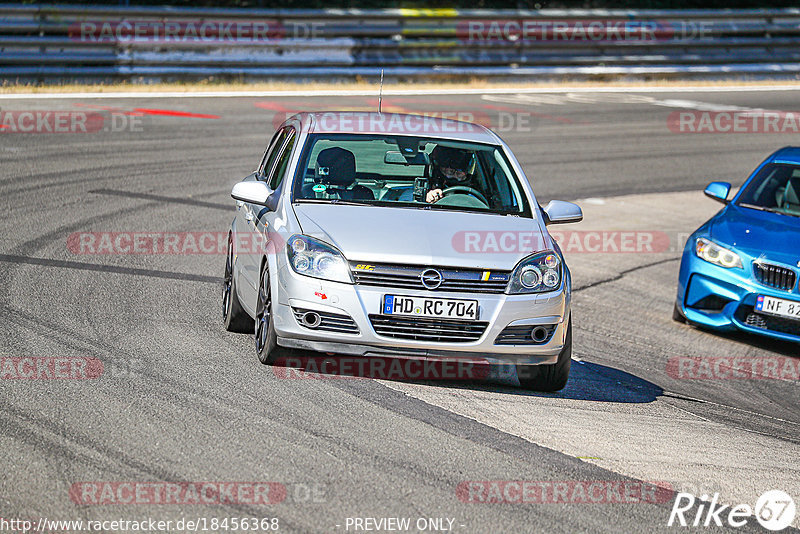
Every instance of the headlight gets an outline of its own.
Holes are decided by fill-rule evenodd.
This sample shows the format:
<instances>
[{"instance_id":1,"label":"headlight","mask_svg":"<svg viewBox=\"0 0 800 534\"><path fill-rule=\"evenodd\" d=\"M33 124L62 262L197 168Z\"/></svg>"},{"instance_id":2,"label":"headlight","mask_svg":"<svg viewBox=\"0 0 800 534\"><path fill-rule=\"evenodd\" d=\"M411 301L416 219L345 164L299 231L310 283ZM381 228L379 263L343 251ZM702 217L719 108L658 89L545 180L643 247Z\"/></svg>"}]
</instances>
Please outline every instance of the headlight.
<instances>
[{"instance_id":1,"label":"headlight","mask_svg":"<svg viewBox=\"0 0 800 534\"><path fill-rule=\"evenodd\" d=\"M290 266L297 274L339 282L352 283L352 279L348 265L342 254L335 248L317 239L303 235L294 235L287 241L287 254Z\"/></svg>"},{"instance_id":2,"label":"headlight","mask_svg":"<svg viewBox=\"0 0 800 534\"><path fill-rule=\"evenodd\" d=\"M558 255L551 251L545 251L530 256L519 263L512 273L507 292L511 294L538 293L556 290L560 286L562 274L561 260Z\"/></svg>"},{"instance_id":3,"label":"headlight","mask_svg":"<svg viewBox=\"0 0 800 534\"><path fill-rule=\"evenodd\" d=\"M699 258L714 264L727 268L733 268L735 267L742 268L742 262L740 257L734 252L726 248L720 246L704 238L698 238L696 242L696 253Z\"/></svg>"}]
</instances>

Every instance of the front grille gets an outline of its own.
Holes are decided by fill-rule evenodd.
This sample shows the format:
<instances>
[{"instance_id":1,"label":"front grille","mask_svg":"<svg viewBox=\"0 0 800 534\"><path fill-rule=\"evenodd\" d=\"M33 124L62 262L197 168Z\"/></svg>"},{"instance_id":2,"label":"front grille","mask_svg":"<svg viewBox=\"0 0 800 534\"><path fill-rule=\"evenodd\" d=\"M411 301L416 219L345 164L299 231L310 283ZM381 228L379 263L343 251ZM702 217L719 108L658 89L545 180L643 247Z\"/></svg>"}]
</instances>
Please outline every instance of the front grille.
<instances>
[{"instance_id":1,"label":"front grille","mask_svg":"<svg viewBox=\"0 0 800 534\"><path fill-rule=\"evenodd\" d=\"M736 311L735 316L739 321L751 327L800 337L800 321L764 314L762 314L754 310L753 306L748 306L742 305Z\"/></svg>"},{"instance_id":2,"label":"front grille","mask_svg":"<svg viewBox=\"0 0 800 534\"><path fill-rule=\"evenodd\" d=\"M488 326L488 322L477 321L473 322L450 320L382 315L368 315L372 325L378 335L394 338L431 342L451 343L477 341L482 336Z\"/></svg>"},{"instance_id":3,"label":"front grille","mask_svg":"<svg viewBox=\"0 0 800 534\"><path fill-rule=\"evenodd\" d=\"M548 343L551 339L556 329L557 324L549 325L532 325L508 326L502 330L495 340L495 345L539 345ZM533 329L537 326L541 326L546 330L546 334L544 338L539 341L535 341L531 335Z\"/></svg>"},{"instance_id":4,"label":"front grille","mask_svg":"<svg viewBox=\"0 0 800 534\"><path fill-rule=\"evenodd\" d=\"M466 269L447 267L430 267L414 265L379 264L367 264L352 262L350 266L354 277L355 283L359 285L431 291L473 292L482 293L504 293L510 277L510 271L497 271L474 269ZM422 273L430 269L434 269L442 275L442 282L440 286L432 290L422 284Z\"/></svg>"},{"instance_id":5,"label":"front grille","mask_svg":"<svg viewBox=\"0 0 800 534\"><path fill-rule=\"evenodd\" d=\"M796 274L793 270L788 268L766 263L756 262L753 266L755 278L762 284L779 289L790 291L795 287L796 278Z\"/></svg>"},{"instance_id":6,"label":"front grille","mask_svg":"<svg viewBox=\"0 0 800 534\"><path fill-rule=\"evenodd\" d=\"M355 322L349 315L343 314L337 314L293 307L292 310L297 321L301 326L313 330L352 334L359 334L359 329ZM308 312L312 312L317 313L320 317L320 324L313 328L303 323L303 316Z\"/></svg>"}]
</instances>

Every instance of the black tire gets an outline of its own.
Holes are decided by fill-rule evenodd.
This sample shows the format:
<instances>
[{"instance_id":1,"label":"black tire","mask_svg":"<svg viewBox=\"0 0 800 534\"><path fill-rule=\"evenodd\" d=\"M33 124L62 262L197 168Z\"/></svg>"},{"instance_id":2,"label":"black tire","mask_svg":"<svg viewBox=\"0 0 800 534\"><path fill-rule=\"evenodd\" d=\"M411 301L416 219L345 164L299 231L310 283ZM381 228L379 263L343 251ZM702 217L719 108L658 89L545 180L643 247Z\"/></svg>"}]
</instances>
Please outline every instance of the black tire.
<instances>
[{"instance_id":1,"label":"black tire","mask_svg":"<svg viewBox=\"0 0 800 534\"><path fill-rule=\"evenodd\" d=\"M565 343L561 351L555 364L541 365L516 365L517 373L521 388L532 390L546 392L555 392L564 388L567 383L571 365L572 343L572 330L571 319L567 329Z\"/></svg>"},{"instance_id":2,"label":"black tire","mask_svg":"<svg viewBox=\"0 0 800 534\"><path fill-rule=\"evenodd\" d=\"M227 331L237 333L252 334L254 330L254 325L253 320L242 307L238 297L235 280L233 276L233 250L231 237L229 235L228 245L228 249L223 282L223 325Z\"/></svg>"},{"instance_id":3,"label":"black tire","mask_svg":"<svg viewBox=\"0 0 800 534\"><path fill-rule=\"evenodd\" d=\"M680 311L676 302L674 305L672 315L672 320L679 323L686 324L687 322L686 318L683 315Z\"/></svg>"},{"instance_id":4,"label":"black tire","mask_svg":"<svg viewBox=\"0 0 800 534\"><path fill-rule=\"evenodd\" d=\"M257 298L255 325L255 338L256 352L259 360L263 365L274 365L279 359L287 356L290 351L277 345L277 335L274 327L270 281L267 262L264 262L261 272Z\"/></svg>"}]
</instances>

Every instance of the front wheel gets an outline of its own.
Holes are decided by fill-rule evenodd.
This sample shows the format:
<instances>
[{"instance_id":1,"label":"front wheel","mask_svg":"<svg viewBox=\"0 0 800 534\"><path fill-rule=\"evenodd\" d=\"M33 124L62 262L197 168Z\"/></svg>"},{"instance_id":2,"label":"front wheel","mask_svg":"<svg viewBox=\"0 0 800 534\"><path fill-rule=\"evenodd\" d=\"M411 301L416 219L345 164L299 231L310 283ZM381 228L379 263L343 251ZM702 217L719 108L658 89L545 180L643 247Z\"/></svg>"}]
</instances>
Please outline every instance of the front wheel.
<instances>
[{"instance_id":1,"label":"front wheel","mask_svg":"<svg viewBox=\"0 0 800 534\"><path fill-rule=\"evenodd\" d=\"M229 236L227 257L226 262L223 281L222 305L223 321L223 325L227 331L237 333L253 333L253 320L242 307L238 298L235 280L233 273L234 268L233 247L231 238Z\"/></svg>"},{"instance_id":2,"label":"front wheel","mask_svg":"<svg viewBox=\"0 0 800 534\"><path fill-rule=\"evenodd\" d=\"M516 365L519 382L522 388L538 391L547 392L555 392L564 388L567 382L571 365L572 343L572 330L571 319L567 329L565 342L562 350L559 354L556 364L538 365Z\"/></svg>"},{"instance_id":3,"label":"front wheel","mask_svg":"<svg viewBox=\"0 0 800 534\"><path fill-rule=\"evenodd\" d=\"M274 323L268 266L266 261L261 271L256 310L255 327L255 337L256 351L259 361L263 364L273 365L280 358L285 356L287 351L278 345Z\"/></svg>"}]
</instances>

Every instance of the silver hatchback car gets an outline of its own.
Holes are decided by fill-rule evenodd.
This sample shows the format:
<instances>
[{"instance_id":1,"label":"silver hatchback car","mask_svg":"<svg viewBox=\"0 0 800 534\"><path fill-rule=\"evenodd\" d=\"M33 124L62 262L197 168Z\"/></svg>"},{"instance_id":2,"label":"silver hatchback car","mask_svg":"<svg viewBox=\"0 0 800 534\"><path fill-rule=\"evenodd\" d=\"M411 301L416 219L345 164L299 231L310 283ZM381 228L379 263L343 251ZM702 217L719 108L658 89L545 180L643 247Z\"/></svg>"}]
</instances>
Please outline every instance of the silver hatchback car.
<instances>
[{"instance_id":1,"label":"silver hatchback car","mask_svg":"<svg viewBox=\"0 0 800 534\"><path fill-rule=\"evenodd\" d=\"M571 277L559 247L547 230L549 224L577 222L583 218L578 205L554 200L543 209L537 202L527 178L507 145L494 133L480 125L427 116L357 112L300 113L286 120L272 138L257 170L232 189L237 211L230 230L223 293L223 323L229 331L255 334L256 350L261 363L274 364L295 348L358 357L404 358L448 361L466 359L515 365L521 386L552 392L564 388L569 374L572 342L570 307Z\"/></svg>"}]
</instances>

